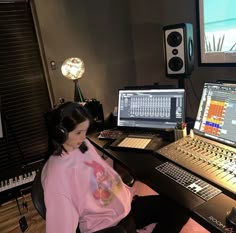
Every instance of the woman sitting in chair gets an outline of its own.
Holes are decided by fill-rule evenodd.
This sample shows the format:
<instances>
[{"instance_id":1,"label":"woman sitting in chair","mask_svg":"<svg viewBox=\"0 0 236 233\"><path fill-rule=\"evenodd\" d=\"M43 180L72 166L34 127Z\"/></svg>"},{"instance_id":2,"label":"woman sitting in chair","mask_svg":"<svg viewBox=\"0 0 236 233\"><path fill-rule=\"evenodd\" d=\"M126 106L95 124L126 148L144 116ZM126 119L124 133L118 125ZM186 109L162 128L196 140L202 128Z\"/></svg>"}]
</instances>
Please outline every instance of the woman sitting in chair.
<instances>
[{"instance_id":1,"label":"woman sitting in chair","mask_svg":"<svg viewBox=\"0 0 236 233\"><path fill-rule=\"evenodd\" d=\"M46 207L46 233L75 233L78 223L81 233L91 233L111 226L120 225L124 227L127 233L135 233L136 229L140 229L152 223L157 223L152 232L165 233L169 232L172 233L179 232L188 219L187 213L181 207L159 195L147 196L133 196L134 192L132 188L123 183L121 178L117 172L105 162L86 138L86 134L91 122L91 117L86 108L77 103L72 102L68 102L61 105L47 114L47 121L49 137L53 146L51 154L42 171L42 182ZM130 219L132 219L132 224L130 224Z\"/></svg>"}]
</instances>

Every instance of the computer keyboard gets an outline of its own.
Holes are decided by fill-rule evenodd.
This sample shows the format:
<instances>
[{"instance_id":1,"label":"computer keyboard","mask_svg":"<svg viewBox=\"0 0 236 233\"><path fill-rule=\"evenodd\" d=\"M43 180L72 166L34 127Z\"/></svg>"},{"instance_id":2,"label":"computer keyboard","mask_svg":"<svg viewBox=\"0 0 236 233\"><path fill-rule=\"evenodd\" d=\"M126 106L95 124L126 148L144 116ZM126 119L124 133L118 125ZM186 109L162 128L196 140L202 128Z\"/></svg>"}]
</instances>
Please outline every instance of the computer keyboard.
<instances>
[{"instance_id":1,"label":"computer keyboard","mask_svg":"<svg viewBox=\"0 0 236 233\"><path fill-rule=\"evenodd\" d=\"M186 188L203 199L203 200L207 201L214 197L220 193L221 193L221 190L200 179L196 176L169 162L165 162L165 163L155 167L155 169L174 180L175 181L182 186Z\"/></svg>"}]
</instances>

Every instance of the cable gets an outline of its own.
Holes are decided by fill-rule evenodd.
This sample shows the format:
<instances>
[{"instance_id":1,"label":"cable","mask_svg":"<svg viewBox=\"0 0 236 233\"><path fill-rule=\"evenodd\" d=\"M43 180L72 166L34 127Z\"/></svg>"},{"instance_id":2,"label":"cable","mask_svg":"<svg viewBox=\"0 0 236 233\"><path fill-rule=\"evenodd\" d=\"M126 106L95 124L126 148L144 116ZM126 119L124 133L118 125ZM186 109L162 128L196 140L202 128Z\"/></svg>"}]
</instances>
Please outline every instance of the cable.
<instances>
[{"instance_id":1,"label":"cable","mask_svg":"<svg viewBox=\"0 0 236 233\"><path fill-rule=\"evenodd\" d=\"M25 157L18 142L17 138L13 129L12 128L10 123L8 117L7 113L5 111L5 116L6 126L8 126L8 128L12 135L18 149L20 155L23 161L23 165L26 165L26 162ZM6 130L7 132L7 127Z\"/></svg>"},{"instance_id":2,"label":"cable","mask_svg":"<svg viewBox=\"0 0 236 233\"><path fill-rule=\"evenodd\" d=\"M200 101L200 99L199 99L197 94L193 86L192 80L190 78L189 80L190 84L196 99L197 99L199 103Z\"/></svg>"},{"instance_id":3,"label":"cable","mask_svg":"<svg viewBox=\"0 0 236 233\"><path fill-rule=\"evenodd\" d=\"M22 215L22 213L20 207L19 202L17 197L15 197L17 206L20 216Z\"/></svg>"},{"instance_id":4,"label":"cable","mask_svg":"<svg viewBox=\"0 0 236 233\"><path fill-rule=\"evenodd\" d=\"M18 210L21 217L19 220L19 223L21 231L24 232L28 230L29 229L26 218L23 214L23 217L22 214L18 199L16 196L16 201ZM25 198L24 194L23 194L21 190L20 194L21 192L22 201L23 199L22 208L23 210L26 209L26 213L28 213L29 212L28 207L28 205Z\"/></svg>"},{"instance_id":5,"label":"cable","mask_svg":"<svg viewBox=\"0 0 236 233\"><path fill-rule=\"evenodd\" d=\"M188 100L188 105L190 108L192 115L194 115L193 104L191 104L191 103L190 99L191 101L190 95L188 90L187 92L188 88L187 87L186 92L186 97L187 95L186 102L186 110L187 108L187 102Z\"/></svg>"}]
</instances>

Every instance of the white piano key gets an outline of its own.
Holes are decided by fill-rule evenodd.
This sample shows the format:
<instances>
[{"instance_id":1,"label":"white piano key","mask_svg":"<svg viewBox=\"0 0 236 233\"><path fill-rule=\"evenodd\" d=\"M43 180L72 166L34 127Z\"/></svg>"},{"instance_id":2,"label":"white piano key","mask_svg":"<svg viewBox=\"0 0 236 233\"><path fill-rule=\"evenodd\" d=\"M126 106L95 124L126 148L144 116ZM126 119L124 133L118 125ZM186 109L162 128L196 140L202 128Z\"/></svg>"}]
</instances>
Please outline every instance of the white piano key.
<instances>
[{"instance_id":1,"label":"white piano key","mask_svg":"<svg viewBox=\"0 0 236 233\"><path fill-rule=\"evenodd\" d=\"M34 179L36 175L36 171L32 171L30 172L24 173L24 174L7 179L3 180L0 181L0 192L8 190L12 188L20 186L28 183L33 182Z\"/></svg>"}]
</instances>

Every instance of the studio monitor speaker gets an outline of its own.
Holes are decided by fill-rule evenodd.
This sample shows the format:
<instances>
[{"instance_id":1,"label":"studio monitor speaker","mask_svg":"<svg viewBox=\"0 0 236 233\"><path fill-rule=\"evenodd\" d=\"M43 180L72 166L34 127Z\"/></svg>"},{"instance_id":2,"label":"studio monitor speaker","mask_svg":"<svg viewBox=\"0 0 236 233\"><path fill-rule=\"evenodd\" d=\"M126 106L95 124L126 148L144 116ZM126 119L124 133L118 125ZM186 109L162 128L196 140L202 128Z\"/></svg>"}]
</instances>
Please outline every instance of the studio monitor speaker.
<instances>
[{"instance_id":1,"label":"studio monitor speaker","mask_svg":"<svg viewBox=\"0 0 236 233\"><path fill-rule=\"evenodd\" d=\"M163 27L164 37L164 49L165 55L166 71L166 75L171 78L185 78L189 77L193 70L194 66L194 59L193 36L193 29L192 24L186 23L182 23L180 24L170 25Z\"/></svg>"}]
</instances>

